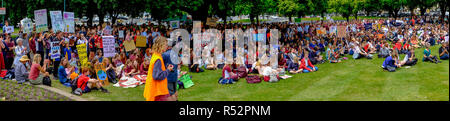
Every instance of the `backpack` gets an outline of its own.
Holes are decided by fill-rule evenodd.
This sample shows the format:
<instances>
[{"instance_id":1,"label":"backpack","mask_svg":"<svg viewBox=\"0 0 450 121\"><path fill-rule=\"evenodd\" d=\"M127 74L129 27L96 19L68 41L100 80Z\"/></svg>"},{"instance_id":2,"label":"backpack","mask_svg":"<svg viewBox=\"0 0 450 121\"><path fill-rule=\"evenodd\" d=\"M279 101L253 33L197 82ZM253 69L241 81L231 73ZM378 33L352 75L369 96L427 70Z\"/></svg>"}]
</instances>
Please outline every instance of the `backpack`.
<instances>
[{"instance_id":1,"label":"backpack","mask_svg":"<svg viewBox=\"0 0 450 121\"><path fill-rule=\"evenodd\" d=\"M194 85L193 80L192 82L191 78L189 74L184 74L186 75L181 76L179 80L181 81L179 82L182 82L184 90L185 89L186 89Z\"/></svg>"},{"instance_id":2,"label":"backpack","mask_svg":"<svg viewBox=\"0 0 450 121\"><path fill-rule=\"evenodd\" d=\"M237 71L238 76L239 78L243 78L247 77L248 72L247 74L247 68L244 66L240 66Z\"/></svg>"},{"instance_id":3,"label":"backpack","mask_svg":"<svg viewBox=\"0 0 450 121\"><path fill-rule=\"evenodd\" d=\"M250 84L255 83L260 83L261 82L261 78L257 75L249 75L245 78L247 82L248 83L252 83Z\"/></svg>"},{"instance_id":4,"label":"backpack","mask_svg":"<svg viewBox=\"0 0 450 121\"><path fill-rule=\"evenodd\" d=\"M43 81L42 84L48 86L52 87L51 86L51 79L47 76L42 78L44 79L41 81Z\"/></svg>"},{"instance_id":5,"label":"backpack","mask_svg":"<svg viewBox=\"0 0 450 121\"><path fill-rule=\"evenodd\" d=\"M389 72L395 72L395 70L396 72L395 67L388 66L387 69Z\"/></svg>"},{"instance_id":6,"label":"backpack","mask_svg":"<svg viewBox=\"0 0 450 121\"><path fill-rule=\"evenodd\" d=\"M71 86L72 90L73 93L78 87L77 84L78 86L77 82L78 84L77 80L78 82L78 77L76 77L76 78L70 81Z\"/></svg>"}]
</instances>

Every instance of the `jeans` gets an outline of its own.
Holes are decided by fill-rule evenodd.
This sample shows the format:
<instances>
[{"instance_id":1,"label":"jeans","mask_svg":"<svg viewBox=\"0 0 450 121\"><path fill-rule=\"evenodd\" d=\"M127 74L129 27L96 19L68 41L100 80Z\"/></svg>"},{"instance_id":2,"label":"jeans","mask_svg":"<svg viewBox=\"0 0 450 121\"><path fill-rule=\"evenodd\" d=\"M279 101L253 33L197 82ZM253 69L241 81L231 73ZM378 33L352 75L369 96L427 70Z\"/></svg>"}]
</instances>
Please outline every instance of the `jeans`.
<instances>
[{"instance_id":1,"label":"jeans","mask_svg":"<svg viewBox=\"0 0 450 121\"><path fill-rule=\"evenodd\" d=\"M439 59L444 60L448 60L449 59L449 55L447 54L445 54L439 57L441 58Z\"/></svg>"},{"instance_id":2,"label":"jeans","mask_svg":"<svg viewBox=\"0 0 450 121\"><path fill-rule=\"evenodd\" d=\"M303 73L307 73L311 71L305 69L304 68ZM309 66L306 67L310 69L313 70L313 68ZM318 67L314 67L316 71L318 71Z\"/></svg>"}]
</instances>

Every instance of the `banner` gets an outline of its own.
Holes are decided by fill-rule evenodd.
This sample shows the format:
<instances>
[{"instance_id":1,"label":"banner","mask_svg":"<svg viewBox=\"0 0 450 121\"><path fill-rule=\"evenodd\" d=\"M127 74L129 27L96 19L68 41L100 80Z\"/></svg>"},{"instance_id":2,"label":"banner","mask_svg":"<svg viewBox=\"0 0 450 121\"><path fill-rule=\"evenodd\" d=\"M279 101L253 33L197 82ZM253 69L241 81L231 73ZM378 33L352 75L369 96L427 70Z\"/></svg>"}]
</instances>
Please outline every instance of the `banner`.
<instances>
[{"instance_id":1,"label":"banner","mask_svg":"<svg viewBox=\"0 0 450 121\"><path fill-rule=\"evenodd\" d=\"M171 28L176 29L174 28L179 28L179 21L170 21L170 24Z\"/></svg>"},{"instance_id":2,"label":"banner","mask_svg":"<svg viewBox=\"0 0 450 121\"><path fill-rule=\"evenodd\" d=\"M14 26L9 26L4 28L6 29L4 30L6 34L7 33L13 33L14 31Z\"/></svg>"},{"instance_id":3,"label":"banner","mask_svg":"<svg viewBox=\"0 0 450 121\"><path fill-rule=\"evenodd\" d=\"M111 57L115 56L116 52L115 51L115 40L114 36L102 36L103 45L103 49L104 57Z\"/></svg>"},{"instance_id":4,"label":"banner","mask_svg":"<svg viewBox=\"0 0 450 121\"><path fill-rule=\"evenodd\" d=\"M136 47L146 47L146 46L147 42L146 44L147 40L146 36L137 36L136 39Z\"/></svg>"},{"instance_id":5,"label":"banner","mask_svg":"<svg viewBox=\"0 0 450 121\"><path fill-rule=\"evenodd\" d=\"M119 32L119 38L124 38L124 31L122 30L117 31Z\"/></svg>"},{"instance_id":6,"label":"banner","mask_svg":"<svg viewBox=\"0 0 450 121\"><path fill-rule=\"evenodd\" d=\"M338 26L337 29L338 37L345 37L346 33L347 34L346 30L346 26Z\"/></svg>"},{"instance_id":7,"label":"banner","mask_svg":"<svg viewBox=\"0 0 450 121\"><path fill-rule=\"evenodd\" d=\"M23 33L29 33L33 31L33 24L31 20L32 19L26 18L25 18L20 21L22 22L20 22L22 27Z\"/></svg>"},{"instance_id":8,"label":"banner","mask_svg":"<svg viewBox=\"0 0 450 121\"><path fill-rule=\"evenodd\" d=\"M74 13L72 12L65 12L63 13L64 21L64 32L75 33L75 28L74 17Z\"/></svg>"},{"instance_id":9,"label":"banner","mask_svg":"<svg viewBox=\"0 0 450 121\"><path fill-rule=\"evenodd\" d=\"M55 42L51 42L51 59L55 59L60 58L60 54L61 56L60 51L60 44L59 46L60 41L53 41Z\"/></svg>"},{"instance_id":10,"label":"banner","mask_svg":"<svg viewBox=\"0 0 450 121\"><path fill-rule=\"evenodd\" d=\"M136 47L134 41L130 40L127 40L123 42L123 44L125 48L125 49L127 52L135 49Z\"/></svg>"},{"instance_id":11,"label":"banner","mask_svg":"<svg viewBox=\"0 0 450 121\"><path fill-rule=\"evenodd\" d=\"M80 44L76 46L78 54L79 59L81 64L81 67L85 67L88 66L87 50L86 45L87 44Z\"/></svg>"},{"instance_id":12,"label":"banner","mask_svg":"<svg viewBox=\"0 0 450 121\"><path fill-rule=\"evenodd\" d=\"M0 15L5 15L6 13L6 8L0 8Z\"/></svg>"},{"instance_id":13,"label":"banner","mask_svg":"<svg viewBox=\"0 0 450 121\"><path fill-rule=\"evenodd\" d=\"M35 20L36 28L36 32L39 33L44 31L48 31L47 18L47 11L46 9L43 9L39 10L35 10L34 12Z\"/></svg>"},{"instance_id":14,"label":"banner","mask_svg":"<svg viewBox=\"0 0 450 121\"><path fill-rule=\"evenodd\" d=\"M59 32L64 32L64 25L61 11L50 11L50 15L52 27L53 31L56 32L61 31Z\"/></svg>"}]
</instances>

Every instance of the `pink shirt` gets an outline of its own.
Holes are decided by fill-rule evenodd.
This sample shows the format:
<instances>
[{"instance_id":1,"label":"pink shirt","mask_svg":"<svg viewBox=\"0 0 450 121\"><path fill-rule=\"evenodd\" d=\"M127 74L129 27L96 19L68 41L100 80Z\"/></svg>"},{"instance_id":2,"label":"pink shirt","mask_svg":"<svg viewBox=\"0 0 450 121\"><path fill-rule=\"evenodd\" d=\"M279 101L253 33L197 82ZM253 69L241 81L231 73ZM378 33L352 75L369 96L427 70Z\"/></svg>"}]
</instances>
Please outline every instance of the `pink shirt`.
<instances>
[{"instance_id":1,"label":"pink shirt","mask_svg":"<svg viewBox=\"0 0 450 121\"><path fill-rule=\"evenodd\" d=\"M31 67L29 75L29 79L34 80L36 80L40 73L39 66L40 68L40 65L35 63L33 63Z\"/></svg>"}]
</instances>

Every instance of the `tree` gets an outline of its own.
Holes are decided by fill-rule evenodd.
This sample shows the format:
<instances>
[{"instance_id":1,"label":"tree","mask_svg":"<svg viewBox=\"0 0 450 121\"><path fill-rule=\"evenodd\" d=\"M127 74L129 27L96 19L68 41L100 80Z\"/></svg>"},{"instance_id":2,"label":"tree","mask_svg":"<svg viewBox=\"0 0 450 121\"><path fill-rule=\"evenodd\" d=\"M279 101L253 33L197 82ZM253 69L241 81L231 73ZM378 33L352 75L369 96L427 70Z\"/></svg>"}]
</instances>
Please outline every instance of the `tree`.
<instances>
[{"instance_id":1,"label":"tree","mask_svg":"<svg viewBox=\"0 0 450 121\"><path fill-rule=\"evenodd\" d=\"M354 15L357 20L357 14L362 7L363 2L361 1L363 0L330 0L329 3L330 8L330 12L334 12L339 13L344 17L345 17L348 22L351 15Z\"/></svg>"},{"instance_id":2,"label":"tree","mask_svg":"<svg viewBox=\"0 0 450 121\"><path fill-rule=\"evenodd\" d=\"M297 13L299 11L300 7L296 1L294 0L279 0L278 9L279 13L285 15L289 17L289 21L291 22L291 17Z\"/></svg>"},{"instance_id":3,"label":"tree","mask_svg":"<svg viewBox=\"0 0 450 121\"><path fill-rule=\"evenodd\" d=\"M379 4L380 2L380 0L364 0L363 2L363 6L362 8L366 13L367 16L369 16L371 12L373 12L381 10L381 8Z\"/></svg>"},{"instance_id":4,"label":"tree","mask_svg":"<svg viewBox=\"0 0 450 121\"><path fill-rule=\"evenodd\" d=\"M382 5L383 9L389 12L389 17L394 17L395 20L398 16L398 13L401 8L405 5L407 1L405 0L381 0Z\"/></svg>"}]
</instances>

